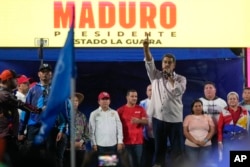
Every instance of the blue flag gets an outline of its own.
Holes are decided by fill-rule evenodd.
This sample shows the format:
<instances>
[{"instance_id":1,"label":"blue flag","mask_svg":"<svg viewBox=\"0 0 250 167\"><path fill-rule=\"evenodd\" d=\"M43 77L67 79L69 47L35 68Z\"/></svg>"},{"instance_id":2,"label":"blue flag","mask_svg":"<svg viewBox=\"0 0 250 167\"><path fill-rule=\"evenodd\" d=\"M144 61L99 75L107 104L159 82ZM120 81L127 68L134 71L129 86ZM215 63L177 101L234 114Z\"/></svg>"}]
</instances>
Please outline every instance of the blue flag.
<instances>
[{"instance_id":1,"label":"blue flag","mask_svg":"<svg viewBox=\"0 0 250 167\"><path fill-rule=\"evenodd\" d=\"M73 41L74 37L74 31L73 27L71 27L66 40L65 44L60 53L55 69L52 81L52 85L50 94L49 94L47 106L45 110L41 114L41 119L42 125L38 135L35 137L35 141L33 141L37 144L40 144L45 140L49 133L52 128L55 125L56 119L59 114L59 112L65 112L66 110L65 104L66 100L70 97L71 89L71 83L70 85L71 80L74 76L74 49L74 45Z\"/></svg>"}]
</instances>

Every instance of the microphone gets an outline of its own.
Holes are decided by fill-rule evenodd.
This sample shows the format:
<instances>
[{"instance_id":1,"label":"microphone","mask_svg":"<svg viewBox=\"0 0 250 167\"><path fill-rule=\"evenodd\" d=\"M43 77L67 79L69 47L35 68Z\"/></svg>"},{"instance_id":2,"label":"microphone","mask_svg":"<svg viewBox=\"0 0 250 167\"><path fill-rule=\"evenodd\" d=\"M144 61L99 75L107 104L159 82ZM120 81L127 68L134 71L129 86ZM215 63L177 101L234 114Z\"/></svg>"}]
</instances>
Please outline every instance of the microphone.
<instances>
[{"instance_id":1,"label":"microphone","mask_svg":"<svg viewBox=\"0 0 250 167\"><path fill-rule=\"evenodd\" d=\"M173 76L171 72L168 70L169 71L165 71L167 70L163 71L163 76L166 78Z\"/></svg>"}]
</instances>

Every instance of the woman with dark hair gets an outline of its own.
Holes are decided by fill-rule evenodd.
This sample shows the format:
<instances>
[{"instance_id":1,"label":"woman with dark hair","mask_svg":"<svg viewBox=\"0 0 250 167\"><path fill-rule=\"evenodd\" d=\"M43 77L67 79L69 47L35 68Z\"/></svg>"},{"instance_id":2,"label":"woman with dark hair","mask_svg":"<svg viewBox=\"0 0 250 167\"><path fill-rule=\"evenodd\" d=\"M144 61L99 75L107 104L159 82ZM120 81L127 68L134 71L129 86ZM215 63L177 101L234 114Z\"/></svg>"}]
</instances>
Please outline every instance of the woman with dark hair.
<instances>
[{"instance_id":1,"label":"woman with dark hair","mask_svg":"<svg viewBox=\"0 0 250 167\"><path fill-rule=\"evenodd\" d=\"M185 144L185 149L187 156L189 162L196 164L204 164L208 160L211 155L211 139L214 134L214 124L211 117L207 115L204 114L202 101L198 99L195 99L191 105L191 114L186 116L183 123L184 136L186 137Z\"/></svg>"}]
</instances>

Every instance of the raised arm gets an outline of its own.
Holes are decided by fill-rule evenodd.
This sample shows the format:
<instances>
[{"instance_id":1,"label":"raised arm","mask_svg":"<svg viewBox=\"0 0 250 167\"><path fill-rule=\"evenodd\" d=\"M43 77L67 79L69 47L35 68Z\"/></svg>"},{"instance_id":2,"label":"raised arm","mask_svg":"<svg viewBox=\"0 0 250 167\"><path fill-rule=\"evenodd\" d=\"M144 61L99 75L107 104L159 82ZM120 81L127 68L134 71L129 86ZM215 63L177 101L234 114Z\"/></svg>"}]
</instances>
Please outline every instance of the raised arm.
<instances>
[{"instance_id":1,"label":"raised arm","mask_svg":"<svg viewBox=\"0 0 250 167\"><path fill-rule=\"evenodd\" d=\"M152 60L152 56L149 48L149 44L148 33L146 36L148 37L144 40L143 44L144 52L144 56L146 60L147 61L151 61Z\"/></svg>"}]
</instances>

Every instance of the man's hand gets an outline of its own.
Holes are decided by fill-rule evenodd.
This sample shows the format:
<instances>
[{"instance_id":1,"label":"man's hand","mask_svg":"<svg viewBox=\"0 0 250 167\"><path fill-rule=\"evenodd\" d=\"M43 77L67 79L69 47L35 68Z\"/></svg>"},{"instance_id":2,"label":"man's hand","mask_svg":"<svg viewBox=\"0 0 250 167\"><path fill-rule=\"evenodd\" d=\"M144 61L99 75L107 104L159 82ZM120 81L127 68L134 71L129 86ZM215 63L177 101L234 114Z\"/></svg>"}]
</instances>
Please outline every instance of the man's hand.
<instances>
[{"instance_id":1,"label":"man's hand","mask_svg":"<svg viewBox=\"0 0 250 167\"><path fill-rule=\"evenodd\" d=\"M151 61L152 59L152 57L149 49L149 45L150 41L149 42L148 34L146 34L146 38L143 42L144 52L145 59L148 61Z\"/></svg>"},{"instance_id":2,"label":"man's hand","mask_svg":"<svg viewBox=\"0 0 250 167\"><path fill-rule=\"evenodd\" d=\"M149 41L148 34L146 34L146 38L147 37L143 42L143 45L146 50L149 46Z\"/></svg>"},{"instance_id":3,"label":"man's hand","mask_svg":"<svg viewBox=\"0 0 250 167\"><path fill-rule=\"evenodd\" d=\"M218 142L218 150L221 151L223 150L223 143L222 142Z\"/></svg>"},{"instance_id":4,"label":"man's hand","mask_svg":"<svg viewBox=\"0 0 250 167\"><path fill-rule=\"evenodd\" d=\"M82 142L80 141L76 142L75 143L75 147L77 150L81 150L84 146Z\"/></svg>"},{"instance_id":5,"label":"man's hand","mask_svg":"<svg viewBox=\"0 0 250 167\"><path fill-rule=\"evenodd\" d=\"M93 145L92 147L93 151L97 151L97 145Z\"/></svg>"},{"instance_id":6,"label":"man's hand","mask_svg":"<svg viewBox=\"0 0 250 167\"><path fill-rule=\"evenodd\" d=\"M118 143L117 146L117 151L121 151L124 147L124 145L120 143Z\"/></svg>"},{"instance_id":7,"label":"man's hand","mask_svg":"<svg viewBox=\"0 0 250 167\"><path fill-rule=\"evenodd\" d=\"M56 139L56 142L60 141L62 139L63 133L62 132L58 132Z\"/></svg>"},{"instance_id":8,"label":"man's hand","mask_svg":"<svg viewBox=\"0 0 250 167\"><path fill-rule=\"evenodd\" d=\"M25 139L25 135L18 135L18 141L23 141Z\"/></svg>"},{"instance_id":9,"label":"man's hand","mask_svg":"<svg viewBox=\"0 0 250 167\"><path fill-rule=\"evenodd\" d=\"M139 124L140 123L140 119L135 117L132 117L131 119L131 123L134 124Z\"/></svg>"}]
</instances>

